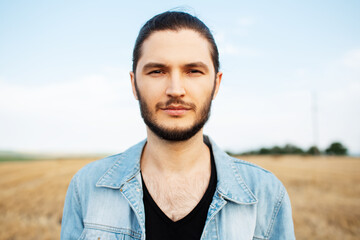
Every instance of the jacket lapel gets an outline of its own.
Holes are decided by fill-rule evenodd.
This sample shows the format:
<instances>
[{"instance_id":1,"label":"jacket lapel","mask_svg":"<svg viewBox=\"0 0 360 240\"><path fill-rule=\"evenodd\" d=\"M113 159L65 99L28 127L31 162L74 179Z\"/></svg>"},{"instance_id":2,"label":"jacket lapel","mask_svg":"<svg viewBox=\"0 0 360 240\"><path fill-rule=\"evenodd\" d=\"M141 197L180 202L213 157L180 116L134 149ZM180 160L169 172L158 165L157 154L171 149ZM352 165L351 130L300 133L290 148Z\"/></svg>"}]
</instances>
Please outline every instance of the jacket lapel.
<instances>
[{"instance_id":1,"label":"jacket lapel","mask_svg":"<svg viewBox=\"0 0 360 240\"><path fill-rule=\"evenodd\" d=\"M133 210L137 218L143 233L145 233L145 214L143 202L143 197L142 184L140 172L140 160L143 149L147 141L145 140L130 148L123 153L119 155L119 158L112 167L110 167L104 175L97 181L96 187L102 187L114 189L118 189L127 201ZM146 236L142 233L142 239Z\"/></svg>"}]
</instances>

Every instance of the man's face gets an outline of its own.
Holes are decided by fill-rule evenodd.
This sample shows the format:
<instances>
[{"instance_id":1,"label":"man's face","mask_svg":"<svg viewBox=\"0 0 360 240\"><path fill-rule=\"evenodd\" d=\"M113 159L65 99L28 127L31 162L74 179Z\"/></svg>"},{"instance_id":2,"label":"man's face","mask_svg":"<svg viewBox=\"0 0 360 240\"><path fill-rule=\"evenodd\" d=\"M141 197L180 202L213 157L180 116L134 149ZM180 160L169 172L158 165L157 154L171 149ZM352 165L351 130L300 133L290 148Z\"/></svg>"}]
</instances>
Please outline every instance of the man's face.
<instances>
[{"instance_id":1,"label":"man's face","mask_svg":"<svg viewBox=\"0 0 360 240\"><path fill-rule=\"evenodd\" d=\"M150 130L163 139L173 141L181 141L189 139L199 131L207 121L210 112L211 102L218 90L222 75L222 73L215 74L210 52L209 43L195 31L185 29L177 31L159 31L151 34L149 38L144 41L142 48L142 54L138 62L135 75L131 72L131 77L134 95L139 100L141 113L146 124Z\"/></svg>"}]
</instances>

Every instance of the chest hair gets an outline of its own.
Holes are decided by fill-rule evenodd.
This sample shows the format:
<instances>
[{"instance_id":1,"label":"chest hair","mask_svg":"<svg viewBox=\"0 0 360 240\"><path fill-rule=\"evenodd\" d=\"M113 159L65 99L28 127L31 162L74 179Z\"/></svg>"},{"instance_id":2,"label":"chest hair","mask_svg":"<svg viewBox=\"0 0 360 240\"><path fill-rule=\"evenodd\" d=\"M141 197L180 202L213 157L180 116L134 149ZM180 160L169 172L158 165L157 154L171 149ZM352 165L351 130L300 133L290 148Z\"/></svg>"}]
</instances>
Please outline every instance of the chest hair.
<instances>
[{"instance_id":1,"label":"chest hair","mask_svg":"<svg viewBox=\"0 0 360 240\"><path fill-rule=\"evenodd\" d=\"M210 173L205 172L191 176L181 177L171 176L166 178L158 176L150 176L148 177L144 176L144 181L149 192L151 196L157 205L162 211L165 215L175 222L183 218L187 215L194 209L201 199L207 189L209 182L210 177Z\"/></svg>"}]
</instances>

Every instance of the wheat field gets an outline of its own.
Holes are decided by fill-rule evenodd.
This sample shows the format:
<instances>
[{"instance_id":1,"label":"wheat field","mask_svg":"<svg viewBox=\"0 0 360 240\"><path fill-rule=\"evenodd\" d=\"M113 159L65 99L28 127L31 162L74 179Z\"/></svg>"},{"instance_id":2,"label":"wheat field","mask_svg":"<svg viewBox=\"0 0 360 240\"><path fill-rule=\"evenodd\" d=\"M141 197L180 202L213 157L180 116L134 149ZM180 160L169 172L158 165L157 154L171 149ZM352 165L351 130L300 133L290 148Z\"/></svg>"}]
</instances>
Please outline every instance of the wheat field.
<instances>
[{"instance_id":1,"label":"wheat field","mask_svg":"<svg viewBox=\"0 0 360 240\"><path fill-rule=\"evenodd\" d=\"M243 156L242 159L255 163L273 172L283 182L287 189L292 203L296 237L300 240L311 239L330 239L353 240L360 238L360 158L340 157L315 157L293 156ZM19 162L0 162L0 240L45 240L60 239L61 219L64 200L67 187L71 178L81 167L96 159L56 159L58 160Z\"/></svg>"}]
</instances>

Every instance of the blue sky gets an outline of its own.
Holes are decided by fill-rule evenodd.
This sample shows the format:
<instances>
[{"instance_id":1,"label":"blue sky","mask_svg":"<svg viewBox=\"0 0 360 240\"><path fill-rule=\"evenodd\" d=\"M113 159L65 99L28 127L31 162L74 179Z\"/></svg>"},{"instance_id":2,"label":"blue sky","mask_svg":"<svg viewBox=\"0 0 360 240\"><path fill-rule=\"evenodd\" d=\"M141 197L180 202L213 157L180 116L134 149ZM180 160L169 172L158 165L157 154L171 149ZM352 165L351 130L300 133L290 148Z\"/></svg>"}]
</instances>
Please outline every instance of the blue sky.
<instances>
[{"instance_id":1,"label":"blue sky","mask_svg":"<svg viewBox=\"0 0 360 240\"><path fill-rule=\"evenodd\" d=\"M334 141L341 141L354 153L360 154L360 14L360 1L317 1L223 1L139 1L0 1L0 149L42 152L69 152L74 153L119 152L146 137L145 128L139 113L138 104L133 97L128 73L131 68L131 54L134 42L140 27L155 14L174 8L183 9L199 17L212 29L220 51L221 69L224 73L222 85L213 106L211 118L204 130L224 149L235 151L244 151L265 146L281 145L291 143L307 148L316 142L323 149ZM316 107L316 133L314 137L312 111Z\"/></svg>"}]
</instances>

